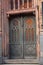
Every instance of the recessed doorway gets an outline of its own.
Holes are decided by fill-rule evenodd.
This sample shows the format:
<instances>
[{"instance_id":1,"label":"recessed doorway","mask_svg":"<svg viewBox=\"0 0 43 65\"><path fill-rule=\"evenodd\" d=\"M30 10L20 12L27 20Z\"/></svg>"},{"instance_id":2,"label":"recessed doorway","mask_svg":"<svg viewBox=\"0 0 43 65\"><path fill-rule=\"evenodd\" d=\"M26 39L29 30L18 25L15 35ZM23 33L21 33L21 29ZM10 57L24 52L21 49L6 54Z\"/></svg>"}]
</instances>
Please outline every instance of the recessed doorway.
<instances>
[{"instance_id":1,"label":"recessed doorway","mask_svg":"<svg viewBox=\"0 0 43 65\"><path fill-rule=\"evenodd\" d=\"M33 16L26 16L28 15L22 16L23 15L19 16L14 16L13 19L10 20L9 27L9 43L10 41L9 46L9 58L12 59L23 59L36 58L37 57L36 48L36 24L35 17Z\"/></svg>"}]
</instances>

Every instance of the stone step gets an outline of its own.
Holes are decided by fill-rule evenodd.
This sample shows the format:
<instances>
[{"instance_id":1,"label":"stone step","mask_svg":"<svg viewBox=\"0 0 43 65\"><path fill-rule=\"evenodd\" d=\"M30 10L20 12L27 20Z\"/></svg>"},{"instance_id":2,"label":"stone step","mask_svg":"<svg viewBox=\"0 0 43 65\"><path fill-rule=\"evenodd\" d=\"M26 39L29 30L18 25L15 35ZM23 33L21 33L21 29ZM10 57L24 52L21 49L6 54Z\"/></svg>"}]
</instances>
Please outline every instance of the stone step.
<instances>
[{"instance_id":1,"label":"stone step","mask_svg":"<svg viewBox=\"0 0 43 65\"><path fill-rule=\"evenodd\" d=\"M39 64L2 64L5 65L41 65Z\"/></svg>"},{"instance_id":2,"label":"stone step","mask_svg":"<svg viewBox=\"0 0 43 65\"><path fill-rule=\"evenodd\" d=\"M12 64L22 64L20 63L25 64L38 64L39 62L39 60L37 59L14 59L16 60L10 59L11 60L7 59L9 60L5 60L4 59L5 63Z\"/></svg>"}]
</instances>

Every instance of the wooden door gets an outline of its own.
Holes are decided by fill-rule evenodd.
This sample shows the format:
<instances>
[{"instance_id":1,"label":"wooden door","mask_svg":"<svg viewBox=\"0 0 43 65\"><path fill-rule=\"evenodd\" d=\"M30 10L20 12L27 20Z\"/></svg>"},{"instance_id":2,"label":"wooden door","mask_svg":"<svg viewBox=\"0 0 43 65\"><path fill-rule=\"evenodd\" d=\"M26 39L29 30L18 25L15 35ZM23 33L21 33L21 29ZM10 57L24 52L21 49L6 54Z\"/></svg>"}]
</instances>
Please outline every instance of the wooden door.
<instances>
[{"instance_id":1,"label":"wooden door","mask_svg":"<svg viewBox=\"0 0 43 65\"><path fill-rule=\"evenodd\" d=\"M34 17L26 17L28 16L24 17L24 58L35 58L36 56L36 22Z\"/></svg>"},{"instance_id":2,"label":"wooden door","mask_svg":"<svg viewBox=\"0 0 43 65\"><path fill-rule=\"evenodd\" d=\"M10 33L10 42L9 46L10 50L10 58L13 59L13 58L15 59L19 59L23 58L21 59L26 58L35 58L36 56L36 25L35 18L33 17L26 16L23 16L19 17L14 17L13 21L12 19L10 23L10 29L9 27Z\"/></svg>"},{"instance_id":3,"label":"wooden door","mask_svg":"<svg viewBox=\"0 0 43 65\"><path fill-rule=\"evenodd\" d=\"M15 18L11 21L10 26L10 58L23 58L23 34L22 36L23 32L21 19L20 17L18 18L19 17Z\"/></svg>"}]
</instances>

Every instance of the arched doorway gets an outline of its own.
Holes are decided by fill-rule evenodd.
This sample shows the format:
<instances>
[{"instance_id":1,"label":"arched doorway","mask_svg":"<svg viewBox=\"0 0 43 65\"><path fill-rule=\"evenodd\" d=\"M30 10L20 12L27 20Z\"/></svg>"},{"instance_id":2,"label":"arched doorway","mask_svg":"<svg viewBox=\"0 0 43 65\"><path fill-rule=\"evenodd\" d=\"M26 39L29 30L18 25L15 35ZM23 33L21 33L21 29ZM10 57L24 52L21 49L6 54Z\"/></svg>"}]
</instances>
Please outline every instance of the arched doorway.
<instances>
[{"instance_id":1,"label":"arched doorway","mask_svg":"<svg viewBox=\"0 0 43 65\"><path fill-rule=\"evenodd\" d=\"M9 55L11 59L23 59L32 58L36 58L37 54L36 53L36 24L35 17L34 16L28 17L30 16L21 16L19 17L14 17L10 22L9 31L10 29L10 37L9 35L10 39L10 44L9 45L10 51Z\"/></svg>"}]
</instances>

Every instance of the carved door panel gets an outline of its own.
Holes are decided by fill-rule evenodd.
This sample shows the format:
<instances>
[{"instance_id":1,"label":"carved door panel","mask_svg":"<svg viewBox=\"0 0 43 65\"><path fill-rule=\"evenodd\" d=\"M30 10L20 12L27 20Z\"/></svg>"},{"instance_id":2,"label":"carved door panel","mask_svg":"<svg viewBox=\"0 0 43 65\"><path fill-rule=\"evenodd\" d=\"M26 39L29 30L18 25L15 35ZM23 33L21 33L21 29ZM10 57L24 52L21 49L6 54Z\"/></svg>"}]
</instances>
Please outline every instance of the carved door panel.
<instances>
[{"instance_id":1,"label":"carved door panel","mask_svg":"<svg viewBox=\"0 0 43 65\"><path fill-rule=\"evenodd\" d=\"M15 58L17 59L18 57L18 59L23 58L34 58L36 55L36 26L35 22L36 24L35 19L34 17L25 16L23 17L22 15L21 17L17 17L12 20L11 19L10 26L10 45L9 43L10 49L10 58L14 59L12 58L16 59Z\"/></svg>"},{"instance_id":2,"label":"carved door panel","mask_svg":"<svg viewBox=\"0 0 43 65\"><path fill-rule=\"evenodd\" d=\"M24 17L24 58L35 58L36 56L36 25L35 18L33 17Z\"/></svg>"},{"instance_id":3,"label":"carved door panel","mask_svg":"<svg viewBox=\"0 0 43 65\"><path fill-rule=\"evenodd\" d=\"M11 21L10 26L10 58L23 58L23 31L21 30L23 30L21 26L22 25L21 18L17 18L19 17L15 18Z\"/></svg>"}]
</instances>

